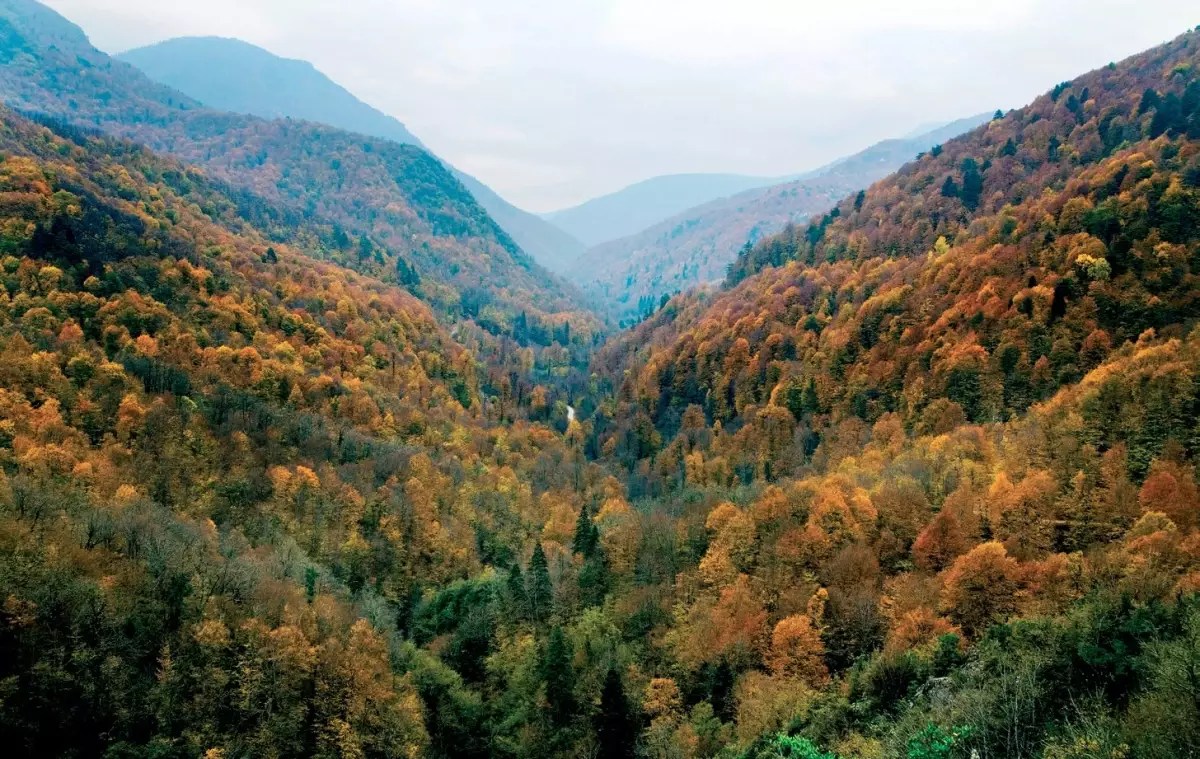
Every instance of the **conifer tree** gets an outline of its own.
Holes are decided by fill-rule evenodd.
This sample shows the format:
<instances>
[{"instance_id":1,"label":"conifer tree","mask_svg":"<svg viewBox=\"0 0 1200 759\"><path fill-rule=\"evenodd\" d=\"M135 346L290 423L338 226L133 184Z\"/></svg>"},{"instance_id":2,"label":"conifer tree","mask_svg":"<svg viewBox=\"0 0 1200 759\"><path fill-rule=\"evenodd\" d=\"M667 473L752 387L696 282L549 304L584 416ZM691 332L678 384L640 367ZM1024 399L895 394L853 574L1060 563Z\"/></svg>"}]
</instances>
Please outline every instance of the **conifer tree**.
<instances>
[{"instance_id":1,"label":"conifer tree","mask_svg":"<svg viewBox=\"0 0 1200 759\"><path fill-rule=\"evenodd\" d=\"M595 726L600 755L614 759L624 759L634 756L635 738L637 731L634 718L619 674L615 668L609 668L601 694L599 714L597 716Z\"/></svg>"},{"instance_id":2,"label":"conifer tree","mask_svg":"<svg viewBox=\"0 0 1200 759\"><path fill-rule=\"evenodd\" d=\"M542 664L542 675L545 682L545 691L550 719L556 728L561 728L567 725L575 711L574 686L575 682L571 647L561 628L556 626L550 632L545 655Z\"/></svg>"},{"instance_id":3,"label":"conifer tree","mask_svg":"<svg viewBox=\"0 0 1200 759\"><path fill-rule=\"evenodd\" d=\"M575 528L573 539L573 548L575 553L580 554L586 557L590 556L598 543L598 530L591 518L591 511L588 504L583 503Z\"/></svg>"},{"instance_id":4,"label":"conifer tree","mask_svg":"<svg viewBox=\"0 0 1200 759\"><path fill-rule=\"evenodd\" d=\"M521 570L519 563L514 562L508 576L507 587L511 605L511 616L516 621L522 621L528 617L528 599L526 588L525 579Z\"/></svg>"},{"instance_id":5,"label":"conifer tree","mask_svg":"<svg viewBox=\"0 0 1200 759\"><path fill-rule=\"evenodd\" d=\"M536 622L543 622L549 617L552 605L553 591L548 569L548 564L541 542L537 541L529 567L529 575L527 579L527 600L530 614Z\"/></svg>"}]
</instances>

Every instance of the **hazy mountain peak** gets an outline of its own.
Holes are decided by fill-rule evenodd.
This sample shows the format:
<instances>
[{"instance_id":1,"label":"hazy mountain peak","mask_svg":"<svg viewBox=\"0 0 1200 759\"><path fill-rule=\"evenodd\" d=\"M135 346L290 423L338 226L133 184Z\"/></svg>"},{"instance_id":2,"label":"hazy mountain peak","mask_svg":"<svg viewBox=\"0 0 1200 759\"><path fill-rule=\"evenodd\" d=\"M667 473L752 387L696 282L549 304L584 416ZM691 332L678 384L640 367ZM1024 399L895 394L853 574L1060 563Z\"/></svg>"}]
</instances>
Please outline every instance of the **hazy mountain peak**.
<instances>
[{"instance_id":1,"label":"hazy mountain peak","mask_svg":"<svg viewBox=\"0 0 1200 759\"><path fill-rule=\"evenodd\" d=\"M212 107L270 118L294 118L323 123L360 133L426 148L401 122L364 102L306 61L284 58L245 41L220 37L181 37L128 51L118 57L137 67L153 79L181 91ZM560 272L583 251L584 245L552 224L513 206L473 176L449 167L478 202L523 249L543 265Z\"/></svg>"},{"instance_id":2,"label":"hazy mountain peak","mask_svg":"<svg viewBox=\"0 0 1200 759\"><path fill-rule=\"evenodd\" d=\"M356 97L306 61L284 58L245 41L222 37L181 37L125 52L117 57L140 69L153 79L183 92L212 107L269 118L295 118L318 122L365 134L423 147L420 141L397 119L381 112Z\"/></svg>"}]
</instances>

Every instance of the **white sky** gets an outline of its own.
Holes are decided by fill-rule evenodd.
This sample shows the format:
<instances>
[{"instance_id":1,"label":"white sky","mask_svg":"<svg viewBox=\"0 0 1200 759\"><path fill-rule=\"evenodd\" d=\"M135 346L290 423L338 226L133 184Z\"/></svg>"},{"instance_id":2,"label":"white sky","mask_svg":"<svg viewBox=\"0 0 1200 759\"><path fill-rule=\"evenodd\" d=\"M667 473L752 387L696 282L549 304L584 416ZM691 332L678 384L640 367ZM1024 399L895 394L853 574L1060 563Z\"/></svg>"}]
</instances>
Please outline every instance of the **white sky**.
<instances>
[{"instance_id":1,"label":"white sky","mask_svg":"<svg viewBox=\"0 0 1200 759\"><path fill-rule=\"evenodd\" d=\"M496 0L45 0L85 30L96 46L111 53L185 34L238 37L287 57L305 59L364 100L400 119L435 152L528 210L553 211L657 174L710 171L776 175L799 172L924 124L1022 105L1057 82L1160 43L1200 23L1200 4L1189 0Z\"/></svg>"}]
</instances>

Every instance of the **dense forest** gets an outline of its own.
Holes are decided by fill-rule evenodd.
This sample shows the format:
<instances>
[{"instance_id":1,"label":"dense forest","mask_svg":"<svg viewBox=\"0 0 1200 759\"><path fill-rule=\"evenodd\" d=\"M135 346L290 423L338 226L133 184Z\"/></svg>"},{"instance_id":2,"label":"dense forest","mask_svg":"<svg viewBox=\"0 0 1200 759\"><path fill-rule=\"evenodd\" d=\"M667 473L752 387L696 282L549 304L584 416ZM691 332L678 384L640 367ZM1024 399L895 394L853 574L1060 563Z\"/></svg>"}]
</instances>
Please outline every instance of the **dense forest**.
<instances>
[{"instance_id":1,"label":"dense forest","mask_svg":"<svg viewBox=\"0 0 1200 759\"><path fill-rule=\"evenodd\" d=\"M357 140L315 124L258 121L164 103L171 91L114 87L137 73L100 58L65 20L25 0L0 0L0 89L16 108L0 109L0 734L8 756L130 759L545 757L800 759L1129 759L1200 756L1200 289L1200 31L1068 83L924 155L809 223L747 247L720 289L676 295L635 328L609 337L567 288L526 260L436 162L415 149ZM356 184L387 166L386 220L364 190L339 190L339 169L300 165L335 144ZM269 150L261 165L245 159L251 133ZM440 229L439 207L460 227Z\"/></svg>"}]
</instances>

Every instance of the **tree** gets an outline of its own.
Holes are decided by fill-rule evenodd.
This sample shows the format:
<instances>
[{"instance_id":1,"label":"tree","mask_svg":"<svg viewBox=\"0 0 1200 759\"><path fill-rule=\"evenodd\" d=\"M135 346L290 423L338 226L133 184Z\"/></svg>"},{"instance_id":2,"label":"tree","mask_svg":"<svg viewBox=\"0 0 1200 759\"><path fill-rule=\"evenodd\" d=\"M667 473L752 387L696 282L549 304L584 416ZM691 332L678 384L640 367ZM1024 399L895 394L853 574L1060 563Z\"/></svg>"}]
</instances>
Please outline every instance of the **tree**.
<instances>
[{"instance_id":1,"label":"tree","mask_svg":"<svg viewBox=\"0 0 1200 759\"><path fill-rule=\"evenodd\" d=\"M979 205L983 188L983 181L977 162L969 157L964 159L961 166L962 176L961 198L965 206L971 211L975 211Z\"/></svg>"},{"instance_id":2,"label":"tree","mask_svg":"<svg viewBox=\"0 0 1200 759\"><path fill-rule=\"evenodd\" d=\"M581 600L585 606L600 606L603 602L610 588L611 575L606 554L602 547L597 546L584 561L579 573L579 583Z\"/></svg>"},{"instance_id":3,"label":"tree","mask_svg":"<svg viewBox=\"0 0 1200 759\"><path fill-rule=\"evenodd\" d=\"M595 721L595 729L602 756L617 759L626 759L634 756L635 739L637 734L637 726L619 674L615 667L609 667L601 693L599 712Z\"/></svg>"},{"instance_id":4,"label":"tree","mask_svg":"<svg viewBox=\"0 0 1200 759\"><path fill-rule=\"evenodd\" d=\"M1139 494L1138 500L1143 513L1152 512L1162 512L1182 530L1189 531L1197 525L1198 513L1200 509L1200 489L1197 488L1192 467L1186 467L1170 461L1159 460L1154 462Z\"/></svg>"},{"instance_id":5,"label":"tree","mask_svg":"<svg viewBox=\"0 0 1200 759\"><path fill-rule=\"evenodd\" d=\"M944 573L941 606L969 637L977 637L993 623L1005 619L1015 611L1019 568L1017 562L1009 556L1003 545L993 541L978 546L956 560L952 567Z\"/></svg>"},{"instance_id":6,"label":"tree","mask_svg":"<svg viewBox=\"0 0 1200 759\"><path fill-rule=\"evenodd\" d=\"M574 552L588 558L599 543L599 534L598 529L591 517L590 509L586 501L581 507L576 524L572 543Z\"/></svg>"},{"instance_id":7,"label":"tree","mask_svg":"<svg viewBox=\"0 0 1200 759\"><path fill-rule=\"evenodd\" d=\"M543 623L549 618L552 609L553 599L553 588L549 574L547 558L540 541L536 541L529 567L527 582L527 598L531 616L536 622Z\"/></svg>"},{"instance_id":8,"label":"tree","mask_svg":"<svg viewBox=\"0 0 1200 759\"><path fill-rule=\"evenodd\" d=\"M507 580L507 589L509 597L510 613L514 621L523 621L527 618L529 611L529 605L525 579L518 563L514 562L509 572Z\"/></svg>"},{"instance_id":9,"label":"tree","mask_svg":"<svg viewBox=\"0 0 1200 759\"><path fill-rule=\"evenodd\" d=\"M928 526L923 529L916 539L912 547L912 555L918 567L933 572L939 572L951 564L957 557L966 552L969 546L967 536L958 519L953 513L943 509Z\"/></svg>"},{"instance_id":10,"label":"tree","mask_svg":"<svg viewBox=\"0 0 1200 759\"><path fill-rule=\"evenodd\" d=\"M557 728L567 727L575 715L576 707L574 691L575 675L572 661L573 657L570 644L561 627L555 626L550 632L542 665L542 678L545 684L545 693L548 713L552 723Z\"/></svg>"},{"instance_id":11,"label":"tree","mask_svg":"<svg viewBox=\"0 0 1200 759\"><path fill-rule=\"evenodd\" d=\"M825 648L818 630L807 615L794 615L781 620L773 629L768 664L772 672L778 675L797 678L814 687L824 684L828 678L828 672L824 663Z\"/></svg>"}]
</instances>

